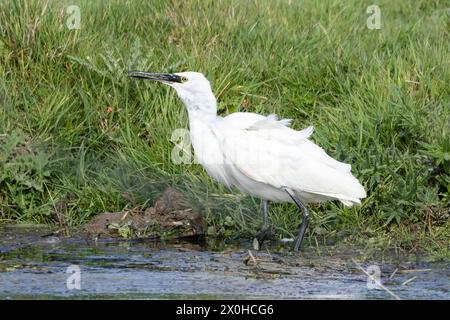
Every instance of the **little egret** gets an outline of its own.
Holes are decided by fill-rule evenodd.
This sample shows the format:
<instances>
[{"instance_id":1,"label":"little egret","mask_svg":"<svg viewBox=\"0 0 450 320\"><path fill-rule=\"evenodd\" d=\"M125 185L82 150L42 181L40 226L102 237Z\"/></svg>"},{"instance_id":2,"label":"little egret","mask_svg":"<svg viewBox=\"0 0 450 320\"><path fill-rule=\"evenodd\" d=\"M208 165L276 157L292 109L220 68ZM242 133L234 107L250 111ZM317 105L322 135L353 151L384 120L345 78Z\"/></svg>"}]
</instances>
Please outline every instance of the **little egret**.
<instances>
[{"instance_id":1,"label":"little egret","mask_svg":"<svg viewBox=\"0 0 450 320\"><path fill-rule=\"evenodd\" d=\"M129 71L127 76L158 81L174 88L188 111L190 136L196 159L212 177L228 186L234 186L251 195L262 199L264 223L258 238L260 245L269 234L269 202L294 202L302 212L303 217L294 246L294 252L299 249L309 222L309 213L305 204L322 202L330 200L340 200L346 207L361 203L361 199L367 197L363 187L351 173L351 166L333 159L321 148L309 140L313 130L312 126L299 131L290 128L290 119L279 119L274 115L265 116L247 112L237 112L224 117L217 116L217 101L212 92L210 84L203 74L195 72L186 72L170 74Z\"/></svg>"}]
</instances>

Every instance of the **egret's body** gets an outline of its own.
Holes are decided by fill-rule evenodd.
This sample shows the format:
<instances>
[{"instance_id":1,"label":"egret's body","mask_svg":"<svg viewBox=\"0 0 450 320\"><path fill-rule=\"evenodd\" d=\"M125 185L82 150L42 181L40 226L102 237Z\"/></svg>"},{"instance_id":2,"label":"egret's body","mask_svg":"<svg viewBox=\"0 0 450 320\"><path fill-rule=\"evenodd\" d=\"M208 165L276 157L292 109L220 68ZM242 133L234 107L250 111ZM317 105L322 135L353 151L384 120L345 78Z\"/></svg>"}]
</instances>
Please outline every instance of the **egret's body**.
<instances>
[{"instance_id":1,"label":"egret's body","mask_svg":"<svg viewBox=\"0 0 450 320\"><path fill-rule=\"evenodd\" d=\"M296 131L287 127L287 121L279 123L274 116L266 117L252 113L235 113L224 118L219 117L208 123L190 121L190 137L197 159L211 176L229 186L235 186L245 192L262 199L277 202L290 202L294 201L280 187L288 187L293 189L303 202L320 202L337 199L349 206L356 203L360 203L360 198L365 197L365 191L351 173L349 165L337 161L330 157L320 148L308 139L312 132L312 128ZM231 157L230 154L234 154L242 152L241 157ZM261 157L253 160L252 156Z\"/></svg>"},{"instance_id":2,"label":"egret's body","mask_svg":"<svg viewBox=\"0 0 450 320\"><path fill-rule=\"evenodd\" d=\"M234 186L251 195L264 200L265 228L268 222L267 201L282 202L294 202L303 210L304 220L295 248L299 246L308 223L308 212L303 203L314 203L337 199L347 206L359 203L367 195L359 181L351 173L351 166L333 159L322 149L309 140L313 131L311 127L298 131L289 128L290 120L278 120L275 115L263 116L258 114L237 112L225 117L217 117L217 104L208 81L202 74L193 72L178 73L173 75L138 72L131 72L130 76L160 81L173 87L186 107L189 115L190 138L196 158L210 176L230 187Z\"/></svg>"}]
</instances>

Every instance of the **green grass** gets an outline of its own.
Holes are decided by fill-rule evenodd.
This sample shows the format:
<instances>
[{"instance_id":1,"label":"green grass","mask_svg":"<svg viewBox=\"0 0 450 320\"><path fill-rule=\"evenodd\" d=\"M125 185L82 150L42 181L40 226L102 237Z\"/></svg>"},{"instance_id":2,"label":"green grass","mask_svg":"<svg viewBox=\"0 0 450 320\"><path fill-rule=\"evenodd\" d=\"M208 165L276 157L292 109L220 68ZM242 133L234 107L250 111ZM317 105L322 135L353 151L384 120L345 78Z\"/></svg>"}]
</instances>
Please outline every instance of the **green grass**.
<instances>
[{"instance_id":1,"label":"green grass","mask_svg":"<svg viewBox=\"0 0 450 320\"><path fill-rule=\"evenodd\" d=\"M117 1L17 1L0 2L0 220L9 221L81 225L99 213L147 205L169 185L182 189L206 216L212 233L233 237L252 237L262 224L259 200L230 191L212 181L198 165L176 165L169 159L174 145L170 140L173 129L187 127L186 112L172 90L166 87L128 79L123 72L128 69L170 72L191 70L206 73L219 100L219 112L222 116L235 111L247 111L267 114L277 112L281 117L294 119L293 126L298 129L313 124L316 130L312 138L335 158L352 164L354 173L368 190L368 197L361 206L349 209L335 203L312 206L313 222L306 239L308 244L320 245L336 238L342 243L362 244L369 248L393 248L411 251L426 251L438 257L448 257L450 181L450 12L446 1L380 1L382 29L368 30L366 9L373 1ZM272 205L271 219L279 237L293 236L302 217L292 204ZM81 30L68 30L66 7L73 3L81 8Z\"/></svg>"}]
</instances>

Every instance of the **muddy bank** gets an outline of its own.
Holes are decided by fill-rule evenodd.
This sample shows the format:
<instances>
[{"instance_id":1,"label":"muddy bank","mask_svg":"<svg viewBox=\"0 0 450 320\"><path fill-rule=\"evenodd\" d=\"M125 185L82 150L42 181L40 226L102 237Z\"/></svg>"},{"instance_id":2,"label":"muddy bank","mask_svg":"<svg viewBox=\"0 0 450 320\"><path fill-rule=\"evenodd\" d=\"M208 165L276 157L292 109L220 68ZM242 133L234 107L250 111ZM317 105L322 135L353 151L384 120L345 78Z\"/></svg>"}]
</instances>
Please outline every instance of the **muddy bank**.
<instances>
[{"instance_id":1,"label":"muddy bank","mask_svg":"<svg viewBox=\"0 0 450 320\"><path fill-rule=\"evenodd\" d=\"M152 238L156 239L165 238L202 238L205 232L205 224L202 215L192 209L183 194L179 191L173 188L168 188L161 197L157 199L152 207L147 208L143 211L137 211L129 210L125 211L100 214L82 228L81 232L91 238L105 238L118 236L124 238Z\"/></svg>"}]
</instances>

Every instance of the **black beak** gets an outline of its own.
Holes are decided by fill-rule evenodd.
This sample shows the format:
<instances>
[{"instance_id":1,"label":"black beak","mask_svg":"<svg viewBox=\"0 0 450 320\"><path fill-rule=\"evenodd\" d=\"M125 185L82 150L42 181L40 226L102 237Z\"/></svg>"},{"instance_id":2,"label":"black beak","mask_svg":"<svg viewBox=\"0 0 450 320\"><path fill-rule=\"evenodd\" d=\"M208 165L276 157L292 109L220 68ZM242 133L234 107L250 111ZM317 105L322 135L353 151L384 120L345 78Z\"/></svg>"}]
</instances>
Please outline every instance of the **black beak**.
<instances>
[{"instance_id":1,"label":"black beak","mask_svg":"<svg viewBox=\"0 0 450 320\"><path fill-rule=\"evenodd\" d=\"M157 81L160 81L172 83L182 83L182 77L175 74L154 73L137 71L127 71L127 75L130 77L145 79Z\"/></svg>"}]
</instances>

